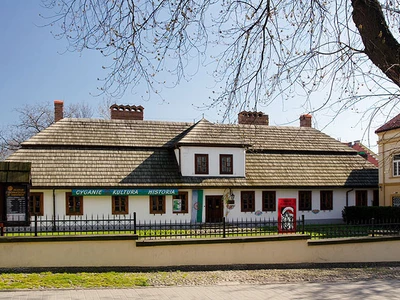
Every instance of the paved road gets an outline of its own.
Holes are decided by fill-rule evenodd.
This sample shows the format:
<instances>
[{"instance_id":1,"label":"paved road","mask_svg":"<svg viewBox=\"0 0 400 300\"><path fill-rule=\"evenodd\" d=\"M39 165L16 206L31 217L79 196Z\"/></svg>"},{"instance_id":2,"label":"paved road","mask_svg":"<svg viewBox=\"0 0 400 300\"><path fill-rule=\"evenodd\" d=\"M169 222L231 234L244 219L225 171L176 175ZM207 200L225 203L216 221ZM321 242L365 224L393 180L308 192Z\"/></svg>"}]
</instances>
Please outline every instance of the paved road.
<instances>
[{"instance_id":1,"label":"paved road","mask_svg":"<svg viewBox=\"0 0 400 300\"><path fill-rule=\"evenodd\" d=\"M254 300L259 299L370 299L400 299L400 282L397 280L371 280L369 281L364 281L345 283L298 283L255 285L235 284L207 286L163 287L142 287L130 289L98 289L76 290L54 290L32 291L0 291L0 299L27 300L66 300L83 299L87 300L110 299L196 299L206 299L219 300L223 299L238 300L250 299Z\"/></svg>"}]
</instances>

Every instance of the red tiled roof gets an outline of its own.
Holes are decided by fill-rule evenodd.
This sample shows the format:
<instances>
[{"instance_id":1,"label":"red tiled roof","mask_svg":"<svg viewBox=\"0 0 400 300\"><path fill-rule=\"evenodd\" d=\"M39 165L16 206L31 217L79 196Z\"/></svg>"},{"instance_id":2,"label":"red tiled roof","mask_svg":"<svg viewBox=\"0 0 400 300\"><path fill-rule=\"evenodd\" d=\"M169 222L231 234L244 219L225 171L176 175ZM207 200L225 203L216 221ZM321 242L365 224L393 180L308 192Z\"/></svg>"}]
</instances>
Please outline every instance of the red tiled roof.
<instances>
[{"instance_id":1,"label":"red tiled roof","mask_svg":"<svg viewBox=\"0 0 400 300\"><path fill-rule=\"evenodd\" d=\"M400 114L399 114L393 118L389 121L377 129L375 132L376 133L387 131L394 129L400 128Z\"/></svg>"},{"instance_id":2,"label":"red tiled roof","mask_svg":"<svg viewBox=\"0 0 400 300\"><path fill-rule=\"evenodd\" d=\"M355 142L351 147L355 150L359 152L364 152L366 156L365 159L372 163L373 164L377 167L378 167L378 161L376 158L377 155L374 153L372 151L362 144L358 142Z\"/></svg>"}]
</instances>

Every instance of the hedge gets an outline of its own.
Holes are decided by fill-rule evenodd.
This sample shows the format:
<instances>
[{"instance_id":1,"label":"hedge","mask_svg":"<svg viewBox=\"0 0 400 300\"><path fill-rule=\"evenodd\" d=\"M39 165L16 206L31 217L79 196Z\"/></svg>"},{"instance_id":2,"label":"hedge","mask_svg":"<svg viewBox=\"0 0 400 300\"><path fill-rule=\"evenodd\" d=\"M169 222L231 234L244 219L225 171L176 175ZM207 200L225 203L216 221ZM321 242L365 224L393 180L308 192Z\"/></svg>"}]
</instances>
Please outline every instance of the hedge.
<instances>
[{"instance_id":1,"label":"hedge","mask_svg":"<svg viewBox=\"0 0 400 300\"><path fill-rule=\"evenodd\" d=\"M400 207L378 206L369 206L371 207L363 206L348 206L343 209L342 214L343 219L346 223L350 223L369 222L374 218L375 222L381 222L400 223Z\"/></svg>"}]
</instances>

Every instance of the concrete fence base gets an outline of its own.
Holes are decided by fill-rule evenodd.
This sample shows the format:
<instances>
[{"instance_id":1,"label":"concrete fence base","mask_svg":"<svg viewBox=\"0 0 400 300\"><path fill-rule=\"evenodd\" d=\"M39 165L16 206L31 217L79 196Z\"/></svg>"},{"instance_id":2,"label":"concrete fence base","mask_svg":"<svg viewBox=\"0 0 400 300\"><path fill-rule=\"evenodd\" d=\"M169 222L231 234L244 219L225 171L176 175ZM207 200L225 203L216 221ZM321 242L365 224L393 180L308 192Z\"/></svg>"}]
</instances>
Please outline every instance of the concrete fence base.
<instances>
[{"instance_id":1,"label":"concrete fence base","mask_svg":"<svg viewBox=\"0 0 400 300\"><path fill-rule=\"evenodd\" d=\"M130 268L145 268L191 266L263 265L324 264L330 263L339 264L347 263L394 262L400 262L400 237L373 237L319 240L310 240L308 235L285 235L262 237L211 239L185 239L163 240L137 240L137 236L129 235L105 236L70 236L48 237L0 237L0 268L6 269L31 268Z\"/></svg>"}]
</instances>

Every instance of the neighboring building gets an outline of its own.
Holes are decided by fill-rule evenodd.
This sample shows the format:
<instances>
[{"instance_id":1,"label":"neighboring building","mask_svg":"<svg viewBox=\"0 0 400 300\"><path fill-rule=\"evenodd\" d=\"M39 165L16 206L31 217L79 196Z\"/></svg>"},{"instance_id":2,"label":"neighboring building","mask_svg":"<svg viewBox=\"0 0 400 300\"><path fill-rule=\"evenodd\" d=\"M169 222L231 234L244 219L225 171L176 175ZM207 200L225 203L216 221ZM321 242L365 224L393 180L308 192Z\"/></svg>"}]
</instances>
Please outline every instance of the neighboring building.
<instances>
[{"instance_id":1,"label":"neighboring building","mask_svg":"<svg viewBox=\"0 0 400 300\"><path fill-rule=\"evenodd\" d=\"M360 142L361 141L353 141L355 142L351 142L347 143L348 146L357 151L358 151L358 154L373 164L377 167L378 167L378 155L371 150Z\"/></svg>"},{"instance_id":2,"label":"neighboring building","mask_svg":"<svg viewBox=\"0 0 400 300\"><path fill-rule=\"evenodd\" d=\"M290 198L296 200L297 216L304 215L306 220L341 220L344 205L372 205L378 186L378 171L375 166L360 156L351 148L311 127L311 115L300 116L300 127L268 126L268 116L262 113L245 112L239 113L239 124L214 124L204 119L194 123L147 121L143 120L143 107L112 105L111 110L112 120L82 119L64 119L58 116L59 121L22 144L21 148L9 157L7 161L32 163L31 211L41 215L90 215L118 215L136 212L138 220L195 220L203 222L220 221L224 215L228 218L277 218L278 198ZM57 112L63 103L55 103Z\"/></svg>"},{"instance_id":3,"label":"neighboring building","mask_svg":"<svg viewBox=\"0 0 400 300\"><path fill-rule=\"evenodd\" d=\"M382 206L400 206L400 114L399 114L376 130L375 132L378 136L379 169L379 191L380 189L379 204Z\"/></svg>"}]
</instances>

